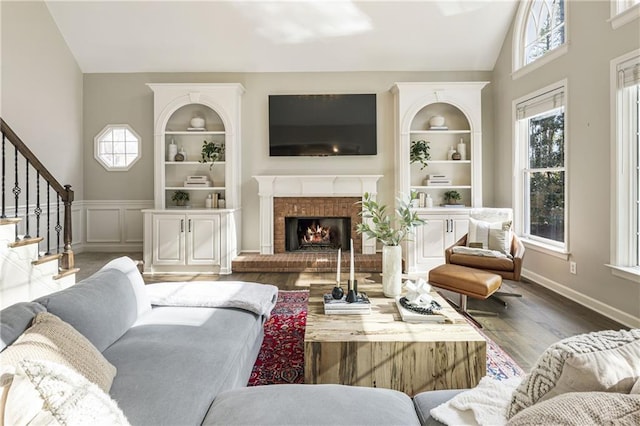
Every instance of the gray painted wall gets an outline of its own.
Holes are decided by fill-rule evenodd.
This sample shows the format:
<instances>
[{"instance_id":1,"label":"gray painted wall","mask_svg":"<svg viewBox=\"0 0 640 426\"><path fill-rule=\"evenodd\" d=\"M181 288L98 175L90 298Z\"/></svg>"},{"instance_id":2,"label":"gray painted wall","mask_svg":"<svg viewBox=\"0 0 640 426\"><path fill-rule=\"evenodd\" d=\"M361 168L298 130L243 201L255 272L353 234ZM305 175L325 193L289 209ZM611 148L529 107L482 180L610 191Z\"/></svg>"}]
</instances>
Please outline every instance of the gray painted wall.
<instances>
[{"instance_id":1,"label":"gray painted wall","mask_svg":"<svg viewBox=\"0 0 640 426\"><path fill-rule=\"evenodd\" d=\"M259 250L259 230L258 226L259 202L256 182L251 176L265 174L381 174L385 176L378 184L379 197L383 202L394 203L393 97L389 90L396 81L423 81L490 80L490 72L434 72L414 73L392 72L355 72L351 73L219 73L84 74L84 151L86 196L87 200L149 200L153 198L153 94L145 83L162 83L240 82L247 89L242 100L242 183L243 233L242 250ZM378 155L369 157L268 157L268 95L278 93L376 93L378 97ZM142 158L127 172L107 172L93 159L92 138L108 123L129 123L142 137ZM485 204L491 205L493 176L492 121L492 86L488 85L483 92L484 185L483 190Z\"/></svg>"},{"instance_id":2,"label":"gray painted wall","mask_svg":"<svg viewBox=\"0 0 640 426\"><path fill-rule=\"evenodd\" d=\"M567 5L569 52L558 59L515 80L511 78L512 58L512 29L507 35L493 74L495 149L494 197L497 205L512 206L513 189L512 170L513 159L512 140L512 101L547 85L566 78L568 82L567 121L569 212L569 241L572 261L577 262L577 275L570 275L568 261L528 249L523 266L553 284L559 285L617 309L631 316L640 317L640 284L614 277L605 265L609 262L610 222L610 76L609 69L611 60L640 46L640 22L636 20L614 30L607 20L610 15L610 3L606 1L572 1Z\"/></svg>"},{"instance_id":3,"label":"gray painted wall","mask_svg":"<svg viewBox=\"0 0 640 426\"><path fill-rule=\"evenodd\" d=\"M77 201L83 198L83 188L82 91L82 73L59 32L44 2L0 2L2 55L1 60L1 103L2 117L62 185L71 184Z\"/></svg>"}]
</instances>

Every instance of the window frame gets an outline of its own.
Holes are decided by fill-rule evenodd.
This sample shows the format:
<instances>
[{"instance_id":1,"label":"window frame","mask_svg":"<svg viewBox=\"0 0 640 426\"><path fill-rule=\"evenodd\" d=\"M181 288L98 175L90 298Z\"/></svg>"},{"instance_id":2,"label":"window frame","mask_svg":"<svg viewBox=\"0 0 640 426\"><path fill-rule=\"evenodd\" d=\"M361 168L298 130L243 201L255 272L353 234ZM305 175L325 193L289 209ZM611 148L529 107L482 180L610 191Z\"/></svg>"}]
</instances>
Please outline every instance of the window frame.
<instances>
[{"instance_id":1,"label":"window frame","mask_svg":"<svg viewBox=\"0 0 640 426\"><path fill-rule=\"evenodd\" d=\"M141 147L142 139L138 133L128 124L108 124L99 132L98 132L94 138L94 158L108 171L128 171L139 161L142 156ZM108 164L101 156L100 151L100 144L103 136L109 132L121 129L125 129L132 133L137 138L137 155L128 165L120 167L116 167Z\"/></svg>"},{"instance_id":2,"label":"window frame","mask_svg":"<svg viewBox=\"0 0 640 426\"><path fill-rule=\"evenodd\" d=\"M568 260L570 245L569 220L570 216L569 179L569 138L567 129L569 128L568 109L568 81L564 79L523 96L513 101L512 106L514 151L513 172L514 184L513 191L515 227L516 233L521 236L526 245L553 256ZM529 119L542 114L540 113L528 117L518 118L518 106L531 101L539 97L543 99L545 94L551 94L561 92L563 97L564 119L563 145L564 151L563 160L564 182L564 242L559 242L536 236L528 235L525 231L527 218L529 214L528 205L529 195L526 188L525 171L529 169L528 157L529 137ZM543 112L549 112L556 108L551 108Z\"/></svg>"},{"instance_id":3,"label":"window frame","mask_svg":"<svg viewBox=\"0 0 640 426\"><path fill-rule=\"evenodd\" d=\"M520 3L515 17L512 39L512 79L516 79L551 62L561 56L567 53L570 39L569 34L569 2L565 0L564 5L564 43L557 47L549 51L527 64L525 64L525 49L527 24L533 4L537 0L529 0Z\"/></svg>"},{"instance_id":4,"label":"window frame","mask_svg":"<svg viewBox=\"0 0 640 426\"><path fill-rule=\"evenodd\" d=\"M636 222L640 213L638 206L634 206L633 191L637 194L639 182L634 181L634 167L640 167L640 158L637 138L633 143L634 132L637 135L639 125L633 109L633 95L623 87L619 78L619 67L629 62L640 65L640 48L625 54L610 61L611 123L611 225L610 263L606 265L611 268L612 274L636 283L640 283L640 266L633 265L639 255L638 240L633 238L633 233L638 231ZM634 217L633 209L637 209ZM637 103L635 108L640 108Z\"/></svg>"},{"instance_id":5,"label":"window frame","mask_svg":"<svg viewBox=\"0 0 640 426\"><path fill-rule=\"evenodd\" d=\"M613 29L616 29L636 19L640 19L640 1L630 6L626 6L622 0L611 0L610 3L611 11L611 15L609 21Z\"/></svg>"}]
</instances>

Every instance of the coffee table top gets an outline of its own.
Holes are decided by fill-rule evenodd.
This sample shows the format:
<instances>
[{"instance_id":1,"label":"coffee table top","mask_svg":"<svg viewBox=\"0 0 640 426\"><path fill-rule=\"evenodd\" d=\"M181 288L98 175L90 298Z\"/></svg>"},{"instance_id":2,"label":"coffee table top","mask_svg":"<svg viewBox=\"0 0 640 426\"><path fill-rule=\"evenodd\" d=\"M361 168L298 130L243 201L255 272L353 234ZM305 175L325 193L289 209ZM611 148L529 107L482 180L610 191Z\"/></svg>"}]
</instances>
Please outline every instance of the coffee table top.
<instances>
[{"instance_id":1,"label":"coffee table top","mask_svg":"<svg viewBox=\"0 0 640 426\"><path fill-rule=\"evenodd\" d=\"M472 326L436 292L432 292L432 296L442 305L444 316L448 318L446 323L410 323L402 321L394 299L383 296L381 283L359 284L358 291L366 293L371 302L371 313L363 315L324 315L323 295L330 292L334 285L322 284L310 284L308 311L304 342L370 342L374 341L425 342L440 341L444 342L463 341L484 341L483 336Z\"/></svg>"}]
</instances>

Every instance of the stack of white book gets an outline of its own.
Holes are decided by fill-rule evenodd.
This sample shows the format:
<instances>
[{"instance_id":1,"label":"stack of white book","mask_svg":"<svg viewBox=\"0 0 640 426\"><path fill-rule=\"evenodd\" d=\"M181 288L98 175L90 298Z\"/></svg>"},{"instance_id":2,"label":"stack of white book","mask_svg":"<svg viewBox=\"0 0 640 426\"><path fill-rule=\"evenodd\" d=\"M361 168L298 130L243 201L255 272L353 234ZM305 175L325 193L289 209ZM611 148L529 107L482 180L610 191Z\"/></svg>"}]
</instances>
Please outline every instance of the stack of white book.
<instances>
[{"instance_id":1,"label":"stack of white book","mask_svg":"<svg viewBox=\"0 0 640 426\"><path fill-rule=\"evenodd\" d=\"M452 184L452 180L451 179L448 175L442 174L430 174L428 175L427 176L427 182L426 180L427 185L432 186L439 186L437 185L444 186L450 185Z\"/></svg>"},{"instance_id":2,"label":"stack of white book","mask_svg":"<svg viewBox=\"0 0 640 426\"><path fill-rule=\"evenodd\" d=\"M359 293L356 302L352 302L350 303L346 301L346 296L344 296L340 299L334 299L331 294L324 294L323 298L324 306L324 311L326 315L354 315L371 314L371 305L370 301L365 293Z\"/></svg>"},{"instance_id":3,"label":"stack of white book","mask_svg":"<svg viewBox=\"0 0 640 426\"><path fill-rule=\"evenodd\" d=\"M211 182L209 180L207 176L187 176L187 178L184 182L184 187L207 187L211 186Z\"/></svg>"}]
</instances>

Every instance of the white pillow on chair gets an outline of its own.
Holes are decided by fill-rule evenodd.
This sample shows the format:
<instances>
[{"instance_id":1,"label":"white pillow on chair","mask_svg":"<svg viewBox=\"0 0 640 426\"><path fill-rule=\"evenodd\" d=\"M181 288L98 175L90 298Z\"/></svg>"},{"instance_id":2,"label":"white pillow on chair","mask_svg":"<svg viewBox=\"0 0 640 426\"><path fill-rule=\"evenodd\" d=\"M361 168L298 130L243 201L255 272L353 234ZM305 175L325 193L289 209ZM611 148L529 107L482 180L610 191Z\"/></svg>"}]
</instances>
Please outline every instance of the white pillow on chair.
<instances>
[{"instance_id":1,"label":"white pillow on chair","mask_svg":"<svg viewBox=\"0 0 640 426\"><path fill-rule=\"evenodd\" d=\"M487 222L469 218L469 229L467 239L467 246L491 250L495 250L505 254L510 254L511 248L511 241L512 237L511 230L512 221L492 222Z\"/></svg>"}]
</instances>

